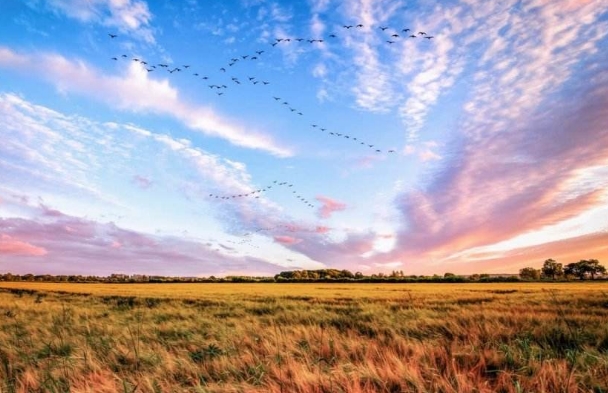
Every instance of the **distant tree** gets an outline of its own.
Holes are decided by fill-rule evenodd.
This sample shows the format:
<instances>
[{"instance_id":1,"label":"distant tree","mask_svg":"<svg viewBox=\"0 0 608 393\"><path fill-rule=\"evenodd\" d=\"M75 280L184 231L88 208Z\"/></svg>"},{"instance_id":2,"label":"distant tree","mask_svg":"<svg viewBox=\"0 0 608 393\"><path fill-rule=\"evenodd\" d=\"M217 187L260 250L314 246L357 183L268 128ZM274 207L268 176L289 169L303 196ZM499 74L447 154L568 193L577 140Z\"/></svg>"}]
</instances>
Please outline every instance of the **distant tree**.
<instances>
[{"instance_id":1,"label":"distant tree","mask_svg":"<svg viewBox=\"0 0 608 393\"><path fill-rule=\"evenodd\" d=\"M449 278L457 276L453 273L447 272L445 273L444 274L444 278Z\"/></svg>"},{"instance_id":2,"label":"distant tree","mask_svg":"<svg viewBox=\"0 0 608 393\"><path fill-rule=\"evenodd\" d=\"M480 279L480 275L478 274L473 274L469 276L469 280L472 281L479 281Z\"/></svg>"},{"instance_id":3,"label":"distant tree","mask_svg":"<svg viewBox=\"0 0 608 393\"><path fill-rule=\"evenodd\" d=\"M357 271L354 276L356 280L357 279L362 279L364 277L362 272Z\"/></svg>"},{"instance_id":4,"label":"distant tree","mask_svg":"<svg viewBox=\"0 0 608 393\"><path fill-rule=\"evenodd\" d=\"M521 269L520 268L519 275L522 280L538 280L540 277L540 270L530 267L526 267Z\"/></svg>"},{"instance_id":5,"label":"distant tree","mask_svg":"<svg viewBox=\"0 0 608 393\"><path fill-rule=\"evenodd\" d=\"M598 259L591 259L589 260L582 260L578 262L570 263L565 267L564 272L567 275L571 275L577 277L582 281L587 275L591 276L592 281L597 274L606 274L606 269L604 266L600 265Z\"/></svg>"},{"instance_id":6,"label":"distant tree","mask_svg":"<svg viewBox=\"0 0 608 393\"><path fill-rule=\"evenodd\" d=\"M564 275L562 264L557 262L552 259L546 259L541 270L542 274L546 277L551 277L554 281L558 277L560 277Z\"/></svg>"}]
</instances>

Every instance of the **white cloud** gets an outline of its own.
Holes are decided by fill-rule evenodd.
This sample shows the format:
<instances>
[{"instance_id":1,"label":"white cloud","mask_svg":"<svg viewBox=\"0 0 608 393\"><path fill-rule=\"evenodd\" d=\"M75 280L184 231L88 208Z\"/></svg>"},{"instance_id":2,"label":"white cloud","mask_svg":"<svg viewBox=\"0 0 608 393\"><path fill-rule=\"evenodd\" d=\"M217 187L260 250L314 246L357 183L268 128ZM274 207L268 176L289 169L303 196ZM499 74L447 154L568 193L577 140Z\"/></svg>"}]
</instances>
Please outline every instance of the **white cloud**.
<instances>
[{"instance_id":1,"label":"white cloud","mask_svg":"<svg viewBox=\"0 0 608 393\"><path fill-rule=\"evenodd\" d=\"M109 27L118 29L119 32L126 33L150 43L154 43L154 37L150 25L152 15L145 1L137 0L48 0L46 5L55 11L85 23L90 23L94 22Z\"/></svg>"},{"instance_id":2,"label":"white cloud","mask_svg":"<svg viewBox=\"0 0 608 393\"><path fill-rule=\"evenodd\" d=\"M82 94L123 110L154 113L172 116L192 130L199 131L211 136L225 139L237 146L265 151L277 156L284 157L292 154L289 150L276 144L270 136L257 132L217 114L209 107L188 103L180 98L177 90L165 79L151 79L146 71L134 62L130 63L128 71L122 76L104 75L81 60L71 60L56 54L19 54L5 47L0 47L0 66L39 75L56 86L61 91Z\"/></svg>"}]
</instances>

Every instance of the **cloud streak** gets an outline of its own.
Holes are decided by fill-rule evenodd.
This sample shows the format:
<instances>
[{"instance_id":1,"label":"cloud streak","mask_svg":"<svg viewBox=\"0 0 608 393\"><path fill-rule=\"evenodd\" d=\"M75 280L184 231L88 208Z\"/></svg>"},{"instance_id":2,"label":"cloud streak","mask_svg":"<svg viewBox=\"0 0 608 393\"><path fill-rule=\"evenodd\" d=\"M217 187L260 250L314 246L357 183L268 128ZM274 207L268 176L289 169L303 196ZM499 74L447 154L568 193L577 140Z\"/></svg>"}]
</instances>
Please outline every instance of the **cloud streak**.
<instances>
[{"instance_id":1,"label":"cloud streak","mask_svg":"<svg viewBox=\"0 0 608 393\"><path fill-rule=\"evenodd\" d=\"M56 86L59 90L83 95L119 109L141 113L154 113L167 115L176 119L190 129L201 132L209 136L224 139L237 146L264 151L280 157L290 156L292 152L287 148L279 146L271 137L229 120L217 114L209 107L191 104L180 98L178 92L166 79L156 80L149 77L144 69L133 62L129 66L126 74L122 76L114 76L106 75L80 60L71 60L57 54L24 54L15 52L9 48L0 46L0 66L22 72L32 73Z\"/></svg>"},{"instance_id":2,"label":"cloud streak","mask_svg":"<svg viewBox=\"0 0 608 393\"><path fill-rule=\"evenodd\" d=\"M115 28L122 33L126 33L150 43L154 43L155 39L150 24L153 17L145 1L137 0L90 0L86 1L74 0L49 0L45 5L56 12L62 14L86 24L97 23L107 27Z\"/></svg>"}]
</instances>

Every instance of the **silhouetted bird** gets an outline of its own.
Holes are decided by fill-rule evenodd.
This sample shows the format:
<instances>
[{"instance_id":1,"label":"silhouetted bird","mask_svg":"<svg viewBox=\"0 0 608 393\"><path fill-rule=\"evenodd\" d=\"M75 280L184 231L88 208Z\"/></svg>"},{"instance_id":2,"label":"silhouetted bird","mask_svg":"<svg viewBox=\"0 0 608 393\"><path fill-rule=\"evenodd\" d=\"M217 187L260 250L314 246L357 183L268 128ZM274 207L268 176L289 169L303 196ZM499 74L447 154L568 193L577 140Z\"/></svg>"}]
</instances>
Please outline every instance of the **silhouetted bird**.
<instances>
[{"instance_id":1,"label":"silhouetted bird","mask_svg":"<svg viewBox=\"0 0 608 393\"><path fill-rule=\"evenodd\" d=\"M109 38L113 38L112 39L117 37L117 35L113 34L109 34L111 33L107 34L111 37Z\"/></svg>"}]
</instances>

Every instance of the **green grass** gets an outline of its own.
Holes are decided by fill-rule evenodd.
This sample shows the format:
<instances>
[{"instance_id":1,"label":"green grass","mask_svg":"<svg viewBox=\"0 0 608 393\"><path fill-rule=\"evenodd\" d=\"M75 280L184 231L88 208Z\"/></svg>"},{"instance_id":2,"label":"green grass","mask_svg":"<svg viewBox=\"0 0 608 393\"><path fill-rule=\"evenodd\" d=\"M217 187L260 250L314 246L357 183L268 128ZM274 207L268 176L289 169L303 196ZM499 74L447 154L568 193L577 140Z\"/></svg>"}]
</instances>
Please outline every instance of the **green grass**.
<instances>
[{"instance_id":1,"label":"green grass","mask_svg":"<svg viewBox=\"0 0 608 393\"><path fill-rule=\"evenodd\" d=\"M592 283L538 284L199 284L122 285L92 284L0 283L0 299L0 392L405 392L608 392L608 285Z\"/></svg>"}]
</instances>

